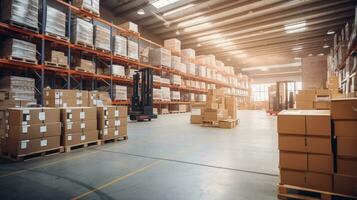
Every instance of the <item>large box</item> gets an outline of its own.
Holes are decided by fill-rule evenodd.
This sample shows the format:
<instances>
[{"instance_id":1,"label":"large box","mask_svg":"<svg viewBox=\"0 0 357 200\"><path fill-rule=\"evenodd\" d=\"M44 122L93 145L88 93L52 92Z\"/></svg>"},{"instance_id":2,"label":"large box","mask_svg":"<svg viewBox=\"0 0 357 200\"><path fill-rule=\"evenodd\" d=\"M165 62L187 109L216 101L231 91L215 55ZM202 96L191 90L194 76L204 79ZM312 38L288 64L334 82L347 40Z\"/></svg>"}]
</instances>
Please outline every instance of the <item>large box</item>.
<instances>
[{"instance_id":1,"label":"large box","mask_svg":"<svg viewBox=\"0 0 357 200\"><path fill-rule=\"evenodd\" d=\"M3 150L7 153L11 155L18 156L39 152L51 149L60 147L60 136L54 136L50 137L47 137L28 140L6 140L5 145L6 146Z\"/></svg>"},{"instance_id":2,"label":"large box","mask_svg":"<svg viewBox=\"0 0 357 200\"><path fill-rule=\"evenodd\" d=\"M73 5L74 5L78 7L87 11L89 11L99 15L100 13L99 4L100 0L75 0L73 1Z\"/></svg>"},{"instance_id":3,"label":"large box","mask_svg":"<svg viewBox=\"0 0 357 200\"><path fill-rule=\"evenodd\" d=\"M340 174L334 174L334 192L336 193L348 195L357 196L357 176L352 176Z\"/></svg>"},{"instance_id":4,"label":"large box","mask_svg":"<svg viewBox=\"0 0 357 200\"><path fill-rule=\"evenodd\" d=\"M9 0L1 0L0 3L1 13L0 11L1 21L12 21L18 24L25 25L33 28L38 31L38 21L39 5L39 1L37 0L23 0L19 1Z\"/></svg>"},{"instance_id":5,"label":"large box","mask_svg":"<svg viewBox=\"0 0 357 200\"><path fill-rule=\"evenodd\" d=\"M280 183L283 184L296 186L308 188L315 189L323 191L331 192L333 187L333 176L329 174L317 173L311 172L307 172L295 170L280 170Z\"/></svg>"},{"instance_id":6,"label":"large box","mask_svg":"<svg viewBox=\"0 0 357 200\"><path fill-rule=\"evenodd\" d=\"M128 39L125 37L119 35L115 35L114 38L114 54L117 55L124 56L125 58L128 54L127 50L128 44Z\"/></svg>"},{"instance_id":7,"label":"large box","mask_svg":"<svg viewBox=\"0 0 357 200\"><path fill-rule=\"evenodd\" d=\"M305 136L285 135L279 135L278 140L278 142L279 150L286 151L303 152L307 152L307 148L305 142Z\"/></svg>"},{"instance_id":8,"label":"large box","mask_svg":"<svg viewBox=\"0 0 357 200\"><path fill-rule=\"evenodd\" d=\"M155 66L160 66L171 67L171 53L169 50L162 48L157 48L155 49L151 49L149 53L149 55L150 63Z\"/></svg>"},{"instance_id":9,"label":"large box","mask_svg":"<svg viewBox=\"0 0 357 200\"><path fill-rule=\"evenodd\" d=\"M48 137L55 136L60 136L61 134L61 123L59 122L54 122L52 123L37 124L21 125L11 125L6 128L6 132L8 136L8 139L13 140L30 140L38 138Z\"/></svg>"},{"instance_id":10,"label":"large box","mask_svg":"<svg viewBox=\"0 0 357 200\"><path fill-rule=\"evenodd\" d=\"M190 120L191 124L202 124L203 117L201 116L203 115L191 115Z\"/></svg>"},{"instance_id":11,"label":"large box","mask_svg":"<svg viewBox=\"0 0 357 200\"><path fill-rule=\"evenodd\" d=\"M117 85L113 85L113 96L114 100L124 100L124 101L128 100L127 95L127 86Z\"/></svg>"},{"instance_id":12,"label":"large box","mask_svg":"<svg viewBox=\"0 0 357 200\"><path fill-rule=\"evenodd\" d=\"M326 136L331 136L331 124L330 111L328 110L316 110L314 111L308 111L306 117L306 135Z\"/></svg>"},{"instance_id":13,"label":"large box","mask_svg":"<svg viewBox=\"0 0 357 200\"><path fill-rule=\"evenodd\" d=\"M219 121L227 118L228 114L227 110L223 109L206 109L204 113L204 118L203 116L204 121L213 121L217 122Z\"/></svg>"},{"instance_id":14,"label":"large box","mask_svg":"<svg viewBox=\"0 0 357 200\"><path fill-rule=\"evenodd\" d=\"M16 58L25 59L36 62L37 65L37 53L36 44L18 39L10 38L1 42L2 49L1 47L0 52L0 53L2 57L8 58L11 57Z\"/></svg>"},{"instance_id":15,"label":"large box","mask_svg":"<svg viewBox=\"0 0 357 200\"><path fill-rule=\"evenodd\" d=\"M86 121L80 120L82 121L62 121L62 134L67 134L80 133L84 133L88 131L98 130L97 129L97 120L92 120Z\"/></svg>"},{"instance_id":16,"label":"large box","mask_svg":"<svg viewBox=\"0 0 357 200\"><path fill-rule=\"evenodd\" d=\"M47 6L46 19L46 24L45 31L48 33L54 34L62 37L66 37L66 14L60 10L57 9L50 6Z\"/></svg>"},{"instance_id":17,"label":"large box","mask_svg":"<svg viewBox=\"0 0 357 200\"><path fill-rule=\"evenodd\" d=\"M331 116L333 120L338 119L357 119L357 114L356 110L357 106L357 98L348 98L346 99L332 99L331 102Z\"/></svg>"},{"instance_id":18,"label":"large box","mask_svg":"<svg viewBox=\"0 0 357 200\"><path fill-rule=\"evenodd\" d=\"M7 119L8 119L7 123L10 125L26 125L37 124L46 123L59 122L60 120L60 113L59 109L55 108L41 107L43 108L9 108L7 111Z\"/></svg>"},{"instance_id":19,"label":"large box","mask_svg":"<svg viewBox=\"0 0 357 200\"><path fill-rule=\"evenodd\" d=\"M164 48L165 48L171 51L171 52L180 53L181 51L181 41L175 38L171 38L173 39L164 40Z\"/></svg>"},{"instance_id":20,"label":"large box","mask_svg":"<svg viewBox=\"0 0 357 200\"><path fill-rule=\"evenodd\" d=\"M106 28L99 25L95 25L94 28L94 34L95 38L94 43L96 48L103 49L101 50L111 51L110 43L111 41L111 37L109 28Z\"/></svg>"},{"instance_id":21,"label":"large box","mask_svg":"<svg viewBox=\"0 0 357 200\"><path fill-rule=\"evenodd\" d=\"M305 135L306 133L306 122L305 118L306 112L299 110L283 110L285 111L281 111L278 115L278 133L281 134L292 134Z\"/></svg>"},{"instance_id":22,"label":"large box","mask_svg":"<svg viewBox=\"0 0 357 200\"><path fill-rule=\"evenodd\" d=\"M71 121L71 122L84 121L97 120L97 112L96 107L70 107L66 108L61 108L60 113L61 111L61 120L62 122Z\"/></svg>"},{"instance_id":23,"label":"large box","mask_svg":"<svg viewBox=\"0 0 357 200\"><path fill-rule=\"evenodd\" d=\"M286 169L299 170L306 171L308 168L308 157L306 153L285 152L284 152L280 152L279 155L279 168L282 169Z\"/></svg>"},{"instance_id":24,"label":"large box","mask_svg":"<svg viewBox=\"0 0 357 200\"><path fill-rule=\"evenodd\" d=\"M138 25L132 22L129 21L122 24L118 26L121 26L119 27L126 29L126 30L138 33Z\"/></svg>"},{"instance_id":25,"label":"large box","mask_svg":"<svg viewBox=\"0 0 357 200\"><path fill-rule=\"evenodd\" d=\"M64 134L62 137L62 145L65 146L77 145L78 144L92 142L98 140L98 131L96 130L91 130L93 131L88 131L80 133L78 133Z\"/></svg>"},{"instance_id":26,"label":"large box","mask_svg":"<svg viewBox=\"0 0 357 200\"><path fill-rule=\"evenodd\" d=\"M332 174L334 169L333 168L333 157L332 155L328 155L314 154L308 153L307 155L308 171L315 172L323 173Z\"/></svg>"},{"instance_id":27,"label":"large box","mask_svg":"<svg viewBox=\"0 0 357 200\"><path fill-rule=\"evenodd\" d=\"M340 137L357 137L357 120L336 120L332 123L334 123L334 132L335 136Z\"/></svg>"},{"instance_id":28,"label":"large box","mask_svg":"<svg viewBox=\"0 0 357 200\"><path fill-rule=\"evenodd\" d=\"M129 37L128 41L127 56L132 59L138 60L139 58L139 49L138 42L133 39L130 39Z\"/></svg>"},{"instance_id":29,"label":"large box","mask_svg":"<svg viewBox=\"0 0 357 200\"><path fill-rule=\"evenodd\" d=\"M357 157L353 158L346 157L342 157L338 156L336 162L337 160L336 168L337 166L337 173L342 174L354 176L357 176Z\"/></svg>"},{"instance_id":30,"label":"large box","mask_svg":"<svg viewBox=\"0 0 357 200\"><path fill-rule=\"evenodd\" d=\"M127 106L105 106L103 107L97 107L97 111L98 119L102 119L119 118L123 118L127 117L127 115L128 111Z\"/></svg>"},{"instance_id":31,"label":"large box","mask_svg":"<svg viewBox=\"0 0 357 200\"><path fill-rule=\"evenodd\" d=\"M93 46L93 40L94 36L93 31L93 24L89 22L77 17L72 20L72 32L71 39L73 43L78 44Z\"/></svg>"},{"instance_id":32,"label":"large box","mask_svg":"<svg viewBox=\"0 0 357 200\"><path fill-rule=\"evenodd\" d=\"M337 137L337 154L338 156L342 156L357 157L357 137Z\"/></svg>"}]
</instances>

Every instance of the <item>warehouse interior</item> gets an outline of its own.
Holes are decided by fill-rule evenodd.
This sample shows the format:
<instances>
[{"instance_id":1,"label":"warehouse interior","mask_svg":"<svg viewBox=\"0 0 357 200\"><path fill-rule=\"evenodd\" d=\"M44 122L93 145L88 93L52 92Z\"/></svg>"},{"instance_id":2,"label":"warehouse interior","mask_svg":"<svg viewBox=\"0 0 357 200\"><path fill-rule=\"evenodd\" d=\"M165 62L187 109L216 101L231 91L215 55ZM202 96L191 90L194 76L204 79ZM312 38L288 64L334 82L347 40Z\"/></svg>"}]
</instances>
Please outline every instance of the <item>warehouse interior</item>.
<instances>
[{"instance_id":1,"label":"warehouse interior","mask_svg":"<svg viewBox=\"0 0 357 200\"><path fill-rule=\"evenodd\" d=\"M97 0L0 0L0 199L238 199L357 199L357 1L351 0Z\"/></svg>"}]
</instances>

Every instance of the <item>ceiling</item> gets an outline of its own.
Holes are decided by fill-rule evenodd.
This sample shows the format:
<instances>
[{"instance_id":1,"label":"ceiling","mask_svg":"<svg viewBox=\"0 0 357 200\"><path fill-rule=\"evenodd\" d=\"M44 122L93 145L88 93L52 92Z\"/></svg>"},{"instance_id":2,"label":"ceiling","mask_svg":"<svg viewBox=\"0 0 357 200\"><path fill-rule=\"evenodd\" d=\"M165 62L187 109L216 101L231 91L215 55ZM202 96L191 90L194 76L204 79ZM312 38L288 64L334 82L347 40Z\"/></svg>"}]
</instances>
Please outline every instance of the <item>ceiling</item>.
<instances>
[{"instance_id":1,"label":"ceiling","mask_svg":"<svg viewBox=\"0 0 357 200\"><path fill-rule=\"evenodd\" d=\"M192 48L196 50L196 55L213 54L228 66L234 66L240 69L244 68L262 66L268 67L272 65L299 62L297 58L312 55L327 54L333 42L333 35L327 35L328 30L338 31L345 25L346 21L353 21L357 1L353 0L225 0L180 0L174 3L158 9L151 4L154 0L101 0L103 6L111 11L117 17L123 18L137 23L141 29L151 33L162 39L177 38L182 41L182 48ZM271 73L279 76L280 72L291 72L292 68L287 67L275 68L271 70L250 70L244 72L253 76L262 77ZM142 8L146 14L140 15L136 12ZM297 75L301 70L293 68ZM283 73L282 76L287 76Z\"/></svg>"}]
</instances>

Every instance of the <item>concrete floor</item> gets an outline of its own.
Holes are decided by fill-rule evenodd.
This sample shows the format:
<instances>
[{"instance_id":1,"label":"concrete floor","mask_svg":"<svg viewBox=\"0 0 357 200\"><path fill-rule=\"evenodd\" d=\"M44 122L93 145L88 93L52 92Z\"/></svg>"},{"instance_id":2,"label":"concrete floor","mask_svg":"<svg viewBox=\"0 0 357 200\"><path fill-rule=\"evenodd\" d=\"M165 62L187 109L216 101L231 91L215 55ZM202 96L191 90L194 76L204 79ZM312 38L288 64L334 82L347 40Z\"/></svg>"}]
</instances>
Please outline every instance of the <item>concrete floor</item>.
<instances>
[{"instance_id":1,"label":"concrete floor","mask_svg":"<svg viewBox=\"0 0 357 200\"><path fill-rule=\"evenodd\" d=\"M128 128L129 140L59 155L17 163L10 163L0 159L0 199L119 199L133 200L146 199L158 200L165 199L173 200L180 199L184 200L197 199L253 199L276 199L276 186L278 182L278 158L276 124L276 118L268 116L262 111L239 111L240 125L235 129L205 128L189 124L189 114L164 115L151 122L129 123Z\"/></svg>"}]
</instances>

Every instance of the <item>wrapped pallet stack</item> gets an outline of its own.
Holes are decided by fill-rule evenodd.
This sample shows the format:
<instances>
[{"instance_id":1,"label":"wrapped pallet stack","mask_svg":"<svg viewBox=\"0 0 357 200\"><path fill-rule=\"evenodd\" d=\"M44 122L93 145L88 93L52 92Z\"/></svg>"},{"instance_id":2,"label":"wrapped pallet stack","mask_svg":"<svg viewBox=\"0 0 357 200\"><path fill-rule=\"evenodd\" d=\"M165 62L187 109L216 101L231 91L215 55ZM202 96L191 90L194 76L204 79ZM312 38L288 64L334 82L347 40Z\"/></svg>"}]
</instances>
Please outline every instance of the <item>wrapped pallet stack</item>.
<instances>
[{"instance_id":1,"label":"wrapped pallet stack","mask_svg":"<svg viewBox=\"0 0 357 200\"><path fill-rule=\"evenodd\" d=\"M11 107L24 107L30 104L36 104L35 93L35 80L32 78L21 77L15 76L7 76L0 79L0 109L5 109Z\"/></svg>"},{"instance_id":2,"label":"wrapped pallet stack","mask_svg":"<svg viewBox=\"0 0 357 200\"><path fill-rule=\"evenodd\" d=\"M113 88L113 96L114 100L119 100L126 101L128 99L127 96L127 86L118 85L114 85Z\"/></svg>"},{"instance_id":3,"label":"wrapped pallet stack","mask_svg":"<svg viewBox=\"0 0 357 200\"><path fill-rule=\"evenodd\" d=\"M100 4L100 0L74 0L73 3L76 7L78 7L83 10L87 11L94 14L98 16L100 15L99 8Z\"/></svg>"},{"instance_id":4,"label":"wrapped pallet stack","mask_svg":"<svg viewBox=\"0 0 357 200\"><path fill-rule=\"evenodd\" d=\"M36 44L35 44L25 41L17 39L11 38L12 39L7 39L3 41L1 45L4 48L1 48L1 56L8 58L11 60L16 60L26 62L32 64L37 64L37 59L36 57L37 53Z\"/></svg>"},{"instance_id":5,"label":"wrapped pallet stack","mask_svg":"<svg viewBox=\"0 0 357 200\"><path fill-rule=\"evenodd\" d=\"M181 50L181 41L175 38L171 38L173 39L164 40L164 48L165 48L169 50L173 53L178 54L180 54Z\"/></svg>"},{"instance_id":6,"label":"wrapped pallet stack","mask_svg":"<svg viewBox=\"0 0 357 200\"><path fill-rule=\"evenodd\" d=\"M171 67L171 53L169 50L162 48L154 48L156 49L151 49L149 53L150 63L155 66L158 66Z\"/></svg>"},{"instance_id":7,"label":"wrapped pallet stack","mask_svg":"<svg viewBox=\"0 0 357 200\"><path fill-rule=\"evenodd\" d=\"M104 142L110 140L127 139L127 107L125 106L105 106L103 107L97 107L98 122L99 138Z\"/></svg>"},{"instance_id":8,"label":"wrapped pallet stack","mask_svg":"<svg viewBox=\"0 0 357 200\"><path fill-rule=\"evenodd\" d=\"M46 33L50 35L59 36L62 38L66 38L66 14L63 12L57 9L50 6L47 6L46 25L45 29Z\"/></svg>"},{"instance_id":9,"label":"wrapped pallet stack","mask_svg":"<svg viewBox=\"0 0 357 200\"><path fill-rule=\"evenodd\" d=\"M104 27L100 25L95 25L94 28L94 34L95 38L94 43L96 49L101 50L106 52L110 52L111 50L110 41L111 43L111 37L109 28Z\"/></svg>"},{"instance_id":10,"label":"wrapped pallet stack","mask_svg":"<svg viewBox=\"0 0 357 200\"><path fill-rule=\"evenodd\" d=\"M138 42L133 39L130 39L129 37L128 41L127 46L128 44L127 49L127 54L128 58L136 60L140 59L139 58L139 49Z\"/></svg>"},{"instance_id":11,"label":"wrapped pallet stack","mask_svg":"<svg viewBox=\"0 0 357 200\"><path fill-rule=\"evenodd\" d=\"M117 55L125 57L128 55L128 48L127 50L128 44L128 39L126 37L118 35L115 35L114 38L114 55Z\"/></svg>"},{"instance_id":12,"label":"wrapped pallet stack","mask_svg":"<svg viewBox=\"0 0 357 200\"><path fill-rule=\"evenodd\" d=\"M83 19L77 17L72 20L72 32L71 39L73 43L84 46L88 47L93 48L93 24Z\"/></svg>"}]
</instances>

